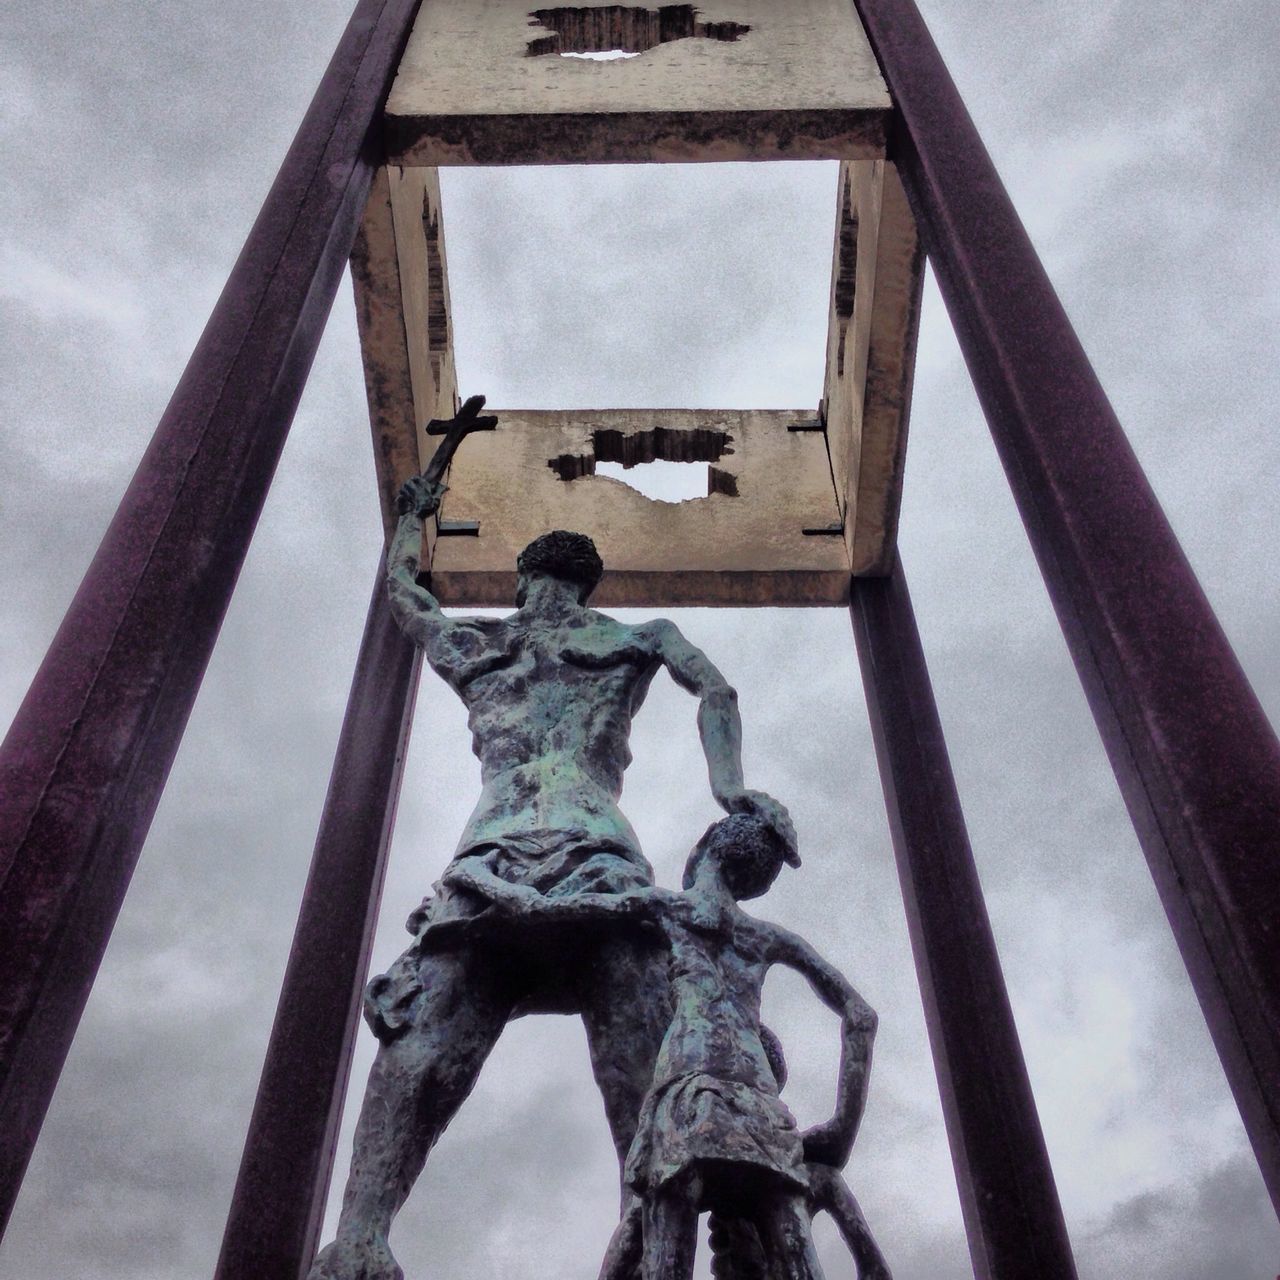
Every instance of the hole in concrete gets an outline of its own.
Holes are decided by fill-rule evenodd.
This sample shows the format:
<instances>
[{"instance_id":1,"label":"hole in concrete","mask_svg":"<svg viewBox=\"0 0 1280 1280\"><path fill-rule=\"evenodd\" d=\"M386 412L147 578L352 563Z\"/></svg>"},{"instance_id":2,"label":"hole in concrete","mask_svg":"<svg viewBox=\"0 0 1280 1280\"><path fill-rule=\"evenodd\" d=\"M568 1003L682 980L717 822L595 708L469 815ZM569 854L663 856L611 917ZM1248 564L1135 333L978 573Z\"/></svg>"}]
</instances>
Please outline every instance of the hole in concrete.
<instances>
[{"instance_id":1,"label":"hole in concrete","mask_svg":"<svg viewBox=\"0 0 1280 1280\"><path fill-rule=\"evenodd\" d=\"M738 497L736 476L709 464L705 476L688 464L704 462L711 464L732 453L732 439L727 432L705 429L684 430L659 427L651 431L627 434L603 428L593 432L591 454L565 454L549 460L548 465L566 483L588 475L600 475L620 481L655 501L679 502L718 493Z\"/></svg>"},{"instance_id":2,"label":"hole in concrete","mask_svg":"<svg viewBox=\"0 0 1280 1280\"><path fill-rule=\"evenodd\" d=\"M699 19L696 7L690 4L671 4L656 7L613 5L594 7L563 7L535 10L530 13L531 25L540 25L550 33L530 39L527 49L528 56L555 54L598 61L613 60L636 56L662 44L689 38L703 38L732 43L750 31L749 25L730 21L706 22Z\"/></svg>"},{"instance_id":3,"label":"hole in concrete","mask_svg":"<svg viewBox=\"0 0 1280 1280\"><path fill-rule=\"evenodd\" d=\"M619 49L581 52L573 51L561 51L559 56L569 58L592 61L615 61L621 59L628 59L641 56L638 52L631 52Z\"/></svg>"},{"instance_id":4,"label":"hole in concrete","mask_svg":"<svg viewBox=\"0 0 1280 1280\"><path fill-rule=\"evenodd\" d=\"M717 493L732 497L739 496L737 477L733 474L711 465L708 469L708 496Z\"/></svg>"},{"instance_id":5,"label":"hole in concrete","mask_svg":"<svg viewBox=\"0 0 1280 1280\"><path fill-rule=\"evenodd\" d=\"M619 463L602 462L597 464L595 474L619 481L654 501L675 503L707 497L708 481L701 469L692 465L672 462L656 461L628 470Z\"/></svg>"}]
</instances>

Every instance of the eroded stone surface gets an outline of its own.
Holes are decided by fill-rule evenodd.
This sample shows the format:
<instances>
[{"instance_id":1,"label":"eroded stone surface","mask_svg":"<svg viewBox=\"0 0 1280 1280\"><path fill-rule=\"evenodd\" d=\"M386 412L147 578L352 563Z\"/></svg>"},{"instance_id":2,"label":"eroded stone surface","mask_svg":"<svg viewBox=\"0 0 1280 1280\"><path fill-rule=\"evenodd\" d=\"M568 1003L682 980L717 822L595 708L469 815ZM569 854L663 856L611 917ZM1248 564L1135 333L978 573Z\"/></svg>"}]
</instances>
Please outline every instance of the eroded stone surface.
<instances>
[{"instance_id":1,"label":"eroded stone surface","mask_svg":"<svg viewBox=\"0 0 1280 1280\"><path fill-rule=\"evenodd\" d=\"M515 556L530 539L556 524L580 530L594 539L608 568L596 598L606 605L840 604L848 599L849 567L826 444L821 431L792 431L791 426L814 418L812 410L650 410L501 411L502 430L469 443L454 463L441 515L453 521L479 522L479 536L439 539L431 566L431 586L444 603L472 606L503 604L515 591ZM593 473L596 461L642 462L647 456L694 459L708 468L706 497L677 503L655 502L620 481ZM835 527L834 534L805 532Z\"/></svg>"},{"instance_id":2,"label":"eroded stone surface","mask_svg":"<svg viewBox=\"0 0 1280 1280\"><path fill-rule=\"evenodd\" d=\"M532 6L525 0L433 0L421 10L385 111L389 158L400 164L586 163L635 161L850 158L883 155L890 99L853 6L838 0L724 0L698 5L577 5L562 9ZM605 44L640 56L603 61L559 56L559 52L606 51ZM658 39L662 8L678 10L680 38ZM588 25L578 14L586 11L599 20Z\"/></svg>"}]
</instances>

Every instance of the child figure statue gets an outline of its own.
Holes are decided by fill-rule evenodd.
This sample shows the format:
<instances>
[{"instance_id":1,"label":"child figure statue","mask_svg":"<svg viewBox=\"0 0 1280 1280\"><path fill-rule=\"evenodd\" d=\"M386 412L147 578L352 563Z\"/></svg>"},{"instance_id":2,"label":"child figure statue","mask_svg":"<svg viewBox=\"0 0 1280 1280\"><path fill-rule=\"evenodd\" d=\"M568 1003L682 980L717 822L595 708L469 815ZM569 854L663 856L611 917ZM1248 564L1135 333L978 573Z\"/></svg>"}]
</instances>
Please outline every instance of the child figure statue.
<instances>
[{"instance_id":1,"label":"child figure statue","mask_svg":"<svg viewBox=\"0 0 1280 1280\"><path fill-rule=\"evenodd\" d=\"M735 814L710 826L689 857L680 894L649 886L611 895L585 892L554 898L498 877L479 859L459 861L446 876L447 883L489 900L479 916L430 926L422 938L425 949L447 949L475 931L627 919L660 927L670 948L671 1018L625 1166L626 1203L601 1273L601 1280L633 1275L638 1253L644 1280L688 1280L692 1277L698 1213L712 1211L714 1232L730 1255L717 1258L717 1275L759 1275L770 1280L822 1280L809 1223L818 1208L832 1212L857 1262L860 1280L889 1280L889 1272L839 1171L848 1158L865 1104L876 1015L846 980L802 939L779 926L750 917L737 903L766 893L784 863L800 861L769 824L752 815ZM760 1023L760 993L766 973L776 963L800 971L821 1000L842 1018L842 1055L834 1118L801 1134L778 1092L785 1068L774 1038Z\"/></svg>"}]
</instances>

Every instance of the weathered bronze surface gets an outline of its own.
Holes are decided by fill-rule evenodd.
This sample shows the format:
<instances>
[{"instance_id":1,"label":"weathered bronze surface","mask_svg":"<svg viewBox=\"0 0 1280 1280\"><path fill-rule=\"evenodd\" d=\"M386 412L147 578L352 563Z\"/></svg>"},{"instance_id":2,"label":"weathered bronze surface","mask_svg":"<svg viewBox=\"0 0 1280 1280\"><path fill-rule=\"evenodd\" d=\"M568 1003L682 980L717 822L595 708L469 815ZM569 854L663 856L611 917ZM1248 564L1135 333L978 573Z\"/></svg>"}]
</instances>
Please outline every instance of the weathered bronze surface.
<instances>
[{"instance_id":1,"label":"weathered bronze surface","mask_svg":"<svg viewBox=\"0 0 1280 1280\"><path fill-rule=\"evenodd\" d=\"M477 939L520 937L552 945L548 929L588 923L656 926L669 950L670 1017L623 1172L628 1198L601 1272L601 1280L625 1280L639 1271L645 1280L687 1280L692 1276L698 1213L709 1209L715 1216L716 1275L800 1280L822 1276L808 1226L818 1208L832 1212L865 1280L888 1280L889 1272L839 1171L849 1156L865 1103L876 1015L846 980L797 935L744 913L737 902L766 893L784 861L799 864L794 850L761 818L738 813L712 825L689 856L682 894L647 885L621 892L550 895L496 876L483 855L456 860L443 884L488 900L488 907L472 918L432 921L421 936L422 950L432 952L473 945ZM819 998L842 1018L842 1057L835 1116L802 1134L778 1093L786 1072L778 1044L760 1024L760 993L767 971L778 963L802 972Z\"/></svg>"},{"instance_id":2,"label":"weathered bronze surface","mask_svg":"<svg viewBox=\"0 0 1280 1280\"><path fill-rule=\"evenodd\" d=\"M630 722L660 666L699 700L698 722L713 795L726 812L753 816L773 831L781 849L794 851L794 832L785 807L744 785L736 694L709 660L667 620L624 626L585 605L603 570L590 539L561 531L537 539L519 556L516 613L506 618L448 618L417 579L423 520L437 509L444 490L437 477L421 476L406 484L388 563L389 589L397 621L468 707L475 751L482 764L482 794L437 891L410 917L411 947L367 989L365 1013L382 1043L368 1082L337 1238L316 1260L312 1280L394 1280L401 1275L387 1244L388 1231L434 1143L471 1090L481 1066L509 1018L531 1011L578 1012L584 1018L594 1070L620 1159L627 1157L672 1013L666 949L661 933L593 916L561 922L553 941L544 930L483 930L464 945L442 950L421 946L428 930L493 909L476 884L505 885L561 903L652 888L653 872L617 803L627 763ZM445 424L446 436L460 438L466 423ZM469 401L464 413L473 423L481 403Z\"/></svg>"}]
</instances>

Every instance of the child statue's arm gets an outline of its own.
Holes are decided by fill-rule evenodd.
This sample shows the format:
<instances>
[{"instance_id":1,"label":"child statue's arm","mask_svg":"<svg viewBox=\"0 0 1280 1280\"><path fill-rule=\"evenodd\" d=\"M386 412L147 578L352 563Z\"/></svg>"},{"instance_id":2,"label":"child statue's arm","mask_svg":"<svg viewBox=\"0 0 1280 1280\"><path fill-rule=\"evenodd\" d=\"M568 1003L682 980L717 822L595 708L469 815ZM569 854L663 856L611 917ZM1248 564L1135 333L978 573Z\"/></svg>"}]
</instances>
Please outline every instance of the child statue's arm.
<instances>
[{"instance_id":1,"label":"child statue's arm","mask_svg":"<svg viewBox=\"0 0 1280 1280\"><path fill-rule=\"evenodd\" d=\"M769 959L795 969L805 977L817 996L842 1019L841 1058L835 1113L832 1119L807 1131L803 1136L805 1160L841 1167L847 1162L864 1111L868 1087L872 1046L878 1022L877 1015L841 973L826 962L804 939L778 928Z\"/></svg>"},{"instance_id":2,"label":"child statue's arm","mask_svg":"<svg viewBox=\"0 0 1280 1280\"><path fill-rule=\"evenodd\" d=\"M518 914L537 909L537 902L543 900L543 895L530 886L506 881L494 873L480 856L462 858L448 868L441 881L442 886L465 890L474 894L507 913Z\"/></svg>"},{"instance_id":3,"label":"child statue's arm","mask_svg":"<svg viewBox=\"0 0 1280 1280\"><path fill-rule=\"evenodd\" d=\"M600 921L625 918L650 922L658 917L660 890L640 888L622 893L584 892L550 898L530 886L510 883L493 873L480 857L463 859L450 868L442 879L442 886L464 890L486 901L486 905L477 916L448 918L427 925L418 938L422 949L427 952L449 950L494 927Z\"/></svg>"},{"instance_id":4,"label":"child statue's arm","mask_svg":"<svg viewBox=\"0 0 1280 1280\"><path fill-rule=\"evenodd\" d=\"M619 893L583 892L550 897L527 885L512 883L496 875L480 857L461 860L444 875L442 884L465 889L485 898L502 913L553 922L583 919L603 919L620 916L654 915L659 890L640 888Z\"/></svg>"}]
</instances>

